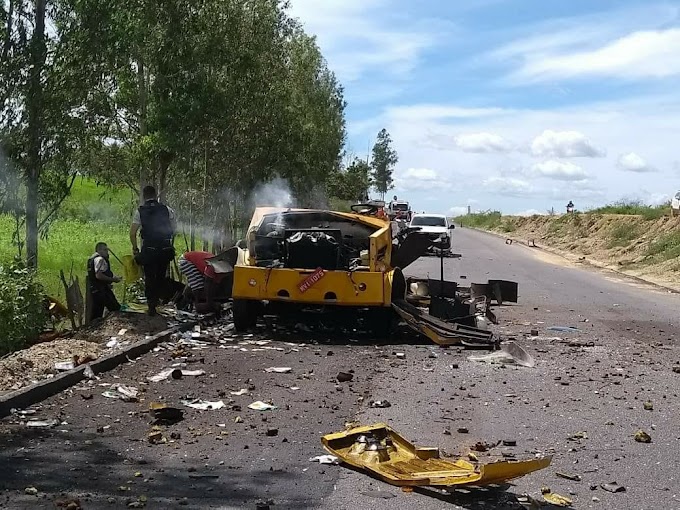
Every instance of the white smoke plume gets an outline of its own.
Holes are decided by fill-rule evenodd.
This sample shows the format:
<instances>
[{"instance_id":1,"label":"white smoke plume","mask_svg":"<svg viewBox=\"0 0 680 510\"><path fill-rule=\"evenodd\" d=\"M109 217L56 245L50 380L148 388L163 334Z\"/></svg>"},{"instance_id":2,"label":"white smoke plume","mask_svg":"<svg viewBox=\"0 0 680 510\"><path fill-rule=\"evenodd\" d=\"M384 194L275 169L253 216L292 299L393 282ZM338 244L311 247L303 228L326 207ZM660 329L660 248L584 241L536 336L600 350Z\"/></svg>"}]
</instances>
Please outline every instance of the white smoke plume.
<instances>
[{"instance_id":1,"label":"white smoke plume","mask_svg":"<svg viewBox=\"0 0 680 510\"><path fill-rule=\"evenodd\" d=\"M273 180L257 187L251 195L250 201L254 207L278 207L282 208L294 206L293 194L287 181L278 177Z\"/></svg>"}]
</instances>

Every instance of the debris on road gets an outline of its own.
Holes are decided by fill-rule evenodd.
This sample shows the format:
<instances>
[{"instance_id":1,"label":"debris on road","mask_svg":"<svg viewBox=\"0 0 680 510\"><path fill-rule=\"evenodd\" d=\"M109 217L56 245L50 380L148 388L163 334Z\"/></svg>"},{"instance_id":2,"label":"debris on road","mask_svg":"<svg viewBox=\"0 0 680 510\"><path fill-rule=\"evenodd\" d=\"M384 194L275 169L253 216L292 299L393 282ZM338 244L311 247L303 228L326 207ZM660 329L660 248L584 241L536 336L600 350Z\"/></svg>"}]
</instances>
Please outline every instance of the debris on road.
<instances>
[{"instance_id":1,"label":"debris on road","mask_svg":"<svg viewBox=\"0 0 680 510\"><path fill-rule=\"evenodd\" d=\"M291 367L272 367L265 369L265 372L270 373L280 373L282 374L289 373L293 370L292 369Z\"/></svg>"},{"instance_id":2,"label":"debris on road","mask_svg":"<svg viewBox=\"0 0 680 510\"><path fill-rule=\"evenodd\" d=\"M321 455L309 459L310 462L318 462L319 464L336 465L340 464L338 457L331 455Z\"/></svg>"},{"instance_id":3,"label":"debris on road","mask_svg":"<svg viewBox=\"0 0 680 510\"><path fill-rule=\"evenodd\" d=\"M271 404L260 401L256 401L248 405L248 408L252 410L261 411L275 410L277 407Z\"/></svg>"},{"instance_id":4,"label":"debris on road","mask_svg":"<svg viewBox=\"0 0 680 510\"><path fill-rule=\"evenodd\" d=\"M168 379L171 377L174 379L178 379L184 376L190 376L195 377L205 375L205 370L187 370L174 368L170 368L162 371L157 374L153 376L148 377L147 380L151 382L160 382Z\"/></svg>"},{"instance_id":5,"label":"debris on road","mask_svg":"<svg viewBox=\"0 0 680 510\"><path fill-rule=\"evenodd\" d=\"M547 328L547 330L552 331L558 332L575 333L579 333L581 332L578 328L570 326L551 326Z\"/></svg>"},{"instance_id":6,"label":"debris on road","mask_svg":"<svg viewBox=\"0 0 680 510\"><path fill-rule=\"evenodd\" d=\"M186 406L194 409L203 410L216 410L224 408L226 406L222 400L218 401L206 401L199 399L193 400L183 400L181 403Z\"/></svg>"},{"instance_id":7,"label":"debris on road","mask_svg":"<svg viewBox=\"0 0 680 510\"><path fill-rule=\"evenodd\" d=\"M651 411L653 410L653 403L650 401L648 401L643 404L643 406L644 410Z\"/></svg>"},{"instance_id":8,"label":"debris on road","mask_svg":"<svg viewBox=\"0 0 680 510\"><path fill-rule=\"evenodd\" d=\"M582 479L581 475L575 474L570 474L558 472L554 474L558 477L569 480L578 482L582 481Z\"/></svg>"},{"instance_id":9,"label":"debris on road","mask_svg":"<svg viewBox=\"0 0 680 510\"><path fill-rule=\"evenodd\" d=\"M250 392L246 389L241 389L238 391L234 391L230 392L231 395L238 396L242 396L247 394Z\"/></svg>"},{"instance_id":10,"label":"debris on road","mask_svg":"<svg viewBox=\"0 0 680 510\"><path fill-rule=\"evenodd\" d=\"M75 368L75 364L72 360L67 362L56 362L54 366L55 370L60 371L67 371L71 370Z\"/></svg>"},{"instance_id":11,"label":"debris on road","mask_svg":"<svg viewBox=\"0 0 680 510\"><path fill-rule=\"evenodd\" d=\"M531 368L535 366L535 361L531 355L513 341L502 342L500 351L495 351L488 354L468 357L470 361L490 363L493 364L518 364L518 365Z\"/></svg>"},{"instance_id":12,"label":"debris on road","mask_svg":"<svg viewBox=\"0 0 680 510\"><path fill-rule=\"evenodd\" d=\"M122 400L126 402L137 402L139 390L134 387L122 385L118 385L112 390L108 390L102 393L102 396L109 398Z\"/></svg>"},{"instance_id":13,"label":"debris on road","mask_svg":"<svg viewBox=\"0 0 680 510\"><path fill-rule=\"evenodd\" d=\"M338 382L348 382L352 381L354 376L352 373L341 372L340 371L336 377L336 378Z\"/></svg>"},{"instance_id":14,"label":"debris on road","mask_svg":"<svg viewBox=\"0 0 680 510\"><path fill-rule=\"evenodd\" d=\"M26 423L26 427L31 428L52 428L60 424L59 420L54 419L50 420L31 420Z\"/></svg>"},{"instance_id":15,"label":"debris on road","mask_svg":"<svg viewBox=\"0 0 680 510\"><path fill-rule=\"evenodd\" d=\"M32 486L28 487L26 487L24 491L26 495L38 495L39 492L38 489Z\"/></svg>"},{"instance_id":16,"label":"debris on road","mask_svg":"<svg viewBox=\"0 0 680 510\"><path fill-rule=\"evenodd\" d=\"M614 493L625 492L626 488L625 487L620 485L616 482L611 482L606 484L602 484L600 487L604 490L608 492Z\"/></svg>"},{"instance_id":17,"label":"debris on road","mask_svg":"<svg viewBox=\"0 0 680 510\"><path fill-rule=\"evenodd\" d=\"M465 460L448 461L441 458L439 449L435 447L417 447L401 436L387 425L380 423L323 436L321 441L327 451L348 465L363 469L382 480L393 485L402 486L424 486L485 485L497 483L516 478L546 467L552 462L550 456L536 458L524 461L502 461L481 465L473 464Z\"/></svg>"},{"instance_id":18,"label":"debris on road","mask_svg":"<svg viewBox=\"0 0 680 510\"><path fill-rule=\"evenodd\" d=\"M389 401L385 400L380 400L376 401L371 401L370 403L370 407L375 408L387 408L391 407L391 403Z\"/></svg>"},{"instance_id":19,"label":"debris on road","mask_svg":"<svg viewBox=\"0 0 680 510\"><path fill-rule=\"evenodd\" d=\"M640 430L635 433L634 438L636 442L643 443L651 443L652 439L650 435L644 431Z\"/></svg>"},{"instance_id":20,"label":"debris on road","mask_svg":"<svg viewBox=\"0 0 680 510\"><path fill-rule=\"evenodd\" d=\"M569 498L553 492L548 487L544 487L540 490L546 502L559 507L568 507L572 505L573 501Z\"/></svg>"},{"instance_id":21,"label":"debris on road","mask_svg":"<svg viewBox=\"0 0 680 510\"><path fill-rule=\"evenodd\" d=\"M158 422L175 422L183 419L183 411L177 407L172 407L162 403L149 403L149 414Z\"/></svg>"}]
</instances>

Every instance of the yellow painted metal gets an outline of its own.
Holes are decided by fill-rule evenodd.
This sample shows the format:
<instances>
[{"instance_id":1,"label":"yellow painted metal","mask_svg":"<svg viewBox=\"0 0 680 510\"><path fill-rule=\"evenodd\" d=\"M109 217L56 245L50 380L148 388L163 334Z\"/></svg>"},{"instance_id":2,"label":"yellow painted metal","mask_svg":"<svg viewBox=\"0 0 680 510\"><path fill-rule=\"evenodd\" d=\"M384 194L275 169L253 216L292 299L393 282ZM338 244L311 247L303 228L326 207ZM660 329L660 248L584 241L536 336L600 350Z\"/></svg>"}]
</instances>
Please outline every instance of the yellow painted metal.
<instances>
[{"instance_id":1,"label":"yellow painted metal","mask_svg":"<svg viewBox=\"0 0 680 510\"><path fill-rule=\"evenodd\" d=\"M436 344L443 346L461 345L461 338L453 336L446 336L441 334L434 328L425 322L419 320L402 308L398 307L394 307L399 316L406 322L408 326L424 335Z\"/></svg>"},{"instance_id":2,"label":"yellow painted metal","mask_svg":"<svg viewBox=\"0 0 680 510\"><path fill-rule=\"evenodd\" d=\"M499 483L514 479L549 466L551 462L550 456L523 461L500 461L487 464L479 464L460 459L453 461L441 459L437 448L418 448L400 435L386 424L379 423L373 425L354 428L347 431L325 435L321 440L327 451L349 465L366 470L387 483L399 486L454 486L469 485L480 486ZM372 448L370 438L376 439ZM362 442L362 437L368 438L368 442Z\"/></svg>"},{"instance_id":3,"label":"yellow painted metal","mask_svg":"<svg viewBox=\"0 0 680 510\"><path fill-rule=\"evenodd\" d=\"M237 265L234 270L234 279L232 296L236 299L264 300L303 303L320 305L324 304L344 306L390 306L391 281L384 272L370 272L326 271L323 278L305 292L301 292L298 288L301 282L315 271L280 268L266 268Z\"/></svg>"},{"instance_id":4,"label":"yellow painted metal","mask_svg":"<svg viewBox=\"0 0 680 510\"><path fill-rule=\"evenodd\" d=\"M260 207L255 210L247 232L247 250L241 250L234 271L232 298L237 299L279 301L318 305L360 306L383 307L390 306L393 276L394 272L390 265L392 250L391 225L388 220L359 214L336 212L329 212L333 215L371 226L377 229L369 238L369 271L326 271L323 277L305 292L301 292L298 287L302 281L315 271L284 268L265 268L256 266L257 262L252 249L256 233L265 215L288 212L317 212L313 210Z\"/></svg>"},{"instance_id":5,"label":"yellow painted metal","mask_svg":"<svg viewBox=\"0 0 680 510\"><path fill-rule=\"evenodd\" d=\"M142 276L141 269L137 263L132 255L124 255L122 259L124 278L125 284L130 284L134 283L139 280Z\"/></svg>"}]
</instances>

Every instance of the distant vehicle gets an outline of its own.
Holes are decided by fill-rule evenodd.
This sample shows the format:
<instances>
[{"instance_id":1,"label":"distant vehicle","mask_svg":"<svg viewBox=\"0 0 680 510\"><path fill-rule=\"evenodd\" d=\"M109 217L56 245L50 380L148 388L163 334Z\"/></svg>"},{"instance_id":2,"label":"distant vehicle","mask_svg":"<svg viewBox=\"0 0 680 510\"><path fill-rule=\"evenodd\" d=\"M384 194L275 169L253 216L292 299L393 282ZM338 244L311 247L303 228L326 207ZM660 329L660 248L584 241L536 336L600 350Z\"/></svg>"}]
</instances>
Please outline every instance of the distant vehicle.
<instances>
[{"instance_id":1,"label":"distant vehicle","mask_svg":"<svg viewBox=\"0 0 680 510\"><path fill-rule=\"evenodd\" d=\"M671 201L671 216L680 215L680 191L678 191L675 195Z\"/></svg>"},{"instance_id":2,"label":"distant vehicle","mask_svg":"<svg viewBox=\"0 0 680 510\"><path fill-rule=\"evenodd\" d=\"M448 219L445 215L429 214L415 214L410 223L410 227L419 229L419 231L428 234L429 239L433 241L442 239L438 246L442 249L448 250L451 246L451 235L450 230L456 228Z\"/></svg>"},{"instance_id":3,"label":"distant vehicle","mask_svg":"<svg viewBox=\"0 0 680 510\"><path fill-rule=\"evenodd\" d=\"M388 210L388 214L391 220L402 220L408 222L410 222L412 218L412 211L409 202L405 201L397 200L393 200L389 205Z\"/></svg>"}]
</instances>

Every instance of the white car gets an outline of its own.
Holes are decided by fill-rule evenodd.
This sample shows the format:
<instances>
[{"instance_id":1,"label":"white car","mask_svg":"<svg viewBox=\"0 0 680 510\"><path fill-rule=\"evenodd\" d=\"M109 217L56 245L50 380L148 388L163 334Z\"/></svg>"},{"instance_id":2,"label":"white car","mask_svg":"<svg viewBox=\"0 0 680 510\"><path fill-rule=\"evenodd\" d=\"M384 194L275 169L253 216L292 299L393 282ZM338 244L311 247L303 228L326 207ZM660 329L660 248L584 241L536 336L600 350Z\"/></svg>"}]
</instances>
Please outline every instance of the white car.
<instances>
[{"instance_id":1,"label":"white car","mask_svg":"<svg viewBox=\"0 0 680 510\"><path fill-rule=\"evenodd\" d=\"M672 216L680 214L680 191L675 194L671 201L671 214Z\"/></svg>"},{"instance_id":2,"label":"white car","mask_svg":"<svg viewBox=\"0 0 680 510\"><path fill-rule=\"evenodd\" d=\"M444 242L439 246L444 249L449 249L451 246L451 235L450 230L456 227L452 224L450 224L448 219L445 215L429 214L415 214L410 223L410 227L417 228L422 232L428 234L431 240L436 240L443 238Z\"/></svg>"}]
</instances>

